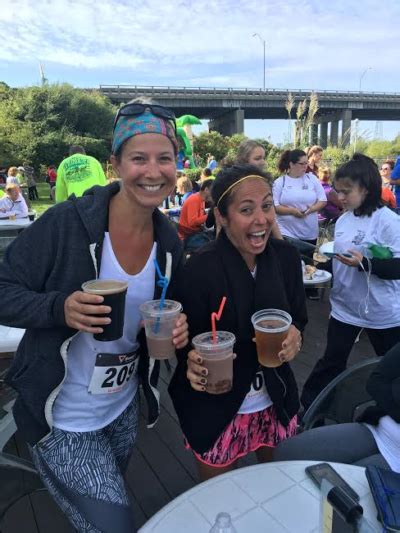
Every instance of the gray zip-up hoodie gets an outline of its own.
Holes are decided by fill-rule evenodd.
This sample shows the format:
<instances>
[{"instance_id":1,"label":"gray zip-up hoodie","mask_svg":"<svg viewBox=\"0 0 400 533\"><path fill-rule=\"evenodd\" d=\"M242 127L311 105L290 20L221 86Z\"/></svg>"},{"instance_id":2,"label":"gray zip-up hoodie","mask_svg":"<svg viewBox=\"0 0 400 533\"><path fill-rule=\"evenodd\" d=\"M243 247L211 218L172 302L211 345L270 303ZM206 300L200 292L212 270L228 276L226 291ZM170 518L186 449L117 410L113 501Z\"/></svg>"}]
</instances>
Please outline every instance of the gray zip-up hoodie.
<instances>
[{"instance_id":1,"label":"gray zip-up hoodie","mask_svg":"<svg viewBox=\"0 0 400 533\"><path fill-rule=\"evenodd\" d=\"M72 196L66 201L51 208L21 234L8 248L0 268L0 324L27 329L18 349L15 358L6 378L7 383L17 391L18 395L13 411L18 428L27 442L33 445L42 439L52 430L52 408L65 376L69 342L77 331L65 325L64 304L68 296L76 290L81 290L82 282L98 277L104 233L108 226L108 208L111 197L119 191L119 182L103 187L95 186L79 198ZM166 295L172 294L174 277L182 262L182 247L176 231L165 216L156 208L153 215L154 238L157 243L157 258L161 271L172 278ZM140 332L139 338L141 349L139 368L140 381L147 400L149 425L154 425L159 414L158 393L156 387L160 363L148 358L144 332ZM160 296L161 290L155 283L155 298Z\"/></svg>"}]
</instances>

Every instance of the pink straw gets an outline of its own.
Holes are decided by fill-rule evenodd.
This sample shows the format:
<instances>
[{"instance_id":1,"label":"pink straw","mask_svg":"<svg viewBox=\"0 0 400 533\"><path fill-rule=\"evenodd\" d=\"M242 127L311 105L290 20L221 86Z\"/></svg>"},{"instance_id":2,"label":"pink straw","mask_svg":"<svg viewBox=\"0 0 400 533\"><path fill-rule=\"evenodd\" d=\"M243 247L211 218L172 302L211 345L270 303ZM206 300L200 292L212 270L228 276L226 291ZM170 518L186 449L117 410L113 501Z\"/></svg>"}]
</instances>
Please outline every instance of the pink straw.
<instances>
[{"instance_id":1,"label":"pink straw","mask_svg":"<svg viewBox=\"0 0 400 533\"><path fill-rule=\"evenodd\" d=\"M216 328L216 320L220 320L226 301L227 298L224 296L221 301L218 312L213 312L211 315L212 335L212 343L215 344L217 343Z\"/></svg>"}]
</instances>

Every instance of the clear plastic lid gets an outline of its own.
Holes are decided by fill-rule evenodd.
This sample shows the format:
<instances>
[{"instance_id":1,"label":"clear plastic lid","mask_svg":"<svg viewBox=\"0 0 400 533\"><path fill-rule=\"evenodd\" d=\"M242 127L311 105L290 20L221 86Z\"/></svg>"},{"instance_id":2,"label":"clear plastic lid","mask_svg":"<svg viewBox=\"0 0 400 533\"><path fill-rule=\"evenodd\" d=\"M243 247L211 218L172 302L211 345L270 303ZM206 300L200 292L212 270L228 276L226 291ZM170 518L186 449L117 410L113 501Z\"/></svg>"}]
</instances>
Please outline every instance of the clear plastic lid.
<instances>
[{"instance_id":1,"label":"clear plastic lid","mask_svg":"<svg viewBox=\"0 0 400 533\"><path fill-rule=\"evenodd\" d=\"M219 350L228 349L234 346L236 339L234 334L229 332L223 331L216 331L216 343L213 342L213 336L212 332L208 332L200 334L196 336L192 339L193 347L201 349L202 353L209 351L215 351L217 345Z\"/></svg>"},{"instance_id":2,"label":"clear plastic lid","mask_svg":"<svg viewBox=\"0 0 400 533\"><path fill-rule=\"evenodd\" d=\"M182 308L181 303L171 300L166 299L162 309L160 309L160 304L161 300L153 300L142 303L139 308L140 312L144 318L156 318L162 316L166 316L170 315L173 316L181 312Z\"/></svg>"}]
</instances>

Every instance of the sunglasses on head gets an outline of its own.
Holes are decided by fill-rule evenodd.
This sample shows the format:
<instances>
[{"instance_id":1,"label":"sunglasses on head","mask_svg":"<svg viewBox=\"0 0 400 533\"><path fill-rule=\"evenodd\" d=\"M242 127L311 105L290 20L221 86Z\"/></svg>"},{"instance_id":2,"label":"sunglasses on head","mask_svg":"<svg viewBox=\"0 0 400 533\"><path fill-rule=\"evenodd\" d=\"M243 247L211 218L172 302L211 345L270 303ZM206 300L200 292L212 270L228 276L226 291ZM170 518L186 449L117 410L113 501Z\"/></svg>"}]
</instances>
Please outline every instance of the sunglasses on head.
<instances>
[{"instance_id":1,"label":"sunglasses on head","mask_svg":"<svg viewBox=\"0 0 400 533\"><path fill-rule=\"evenodd\" d=\"M173 124L176 132L176 118L174 112L170 109L166 107L160 105L154 104L130 103L132 104L127 104L121 107L118 111L114 121L113 132L115 128L118 121L121 116L125 116L130 117L135 116L139 116L145 113L147 109L154 115L165 120L171 121Z\"/></svg>"}]
</instances>

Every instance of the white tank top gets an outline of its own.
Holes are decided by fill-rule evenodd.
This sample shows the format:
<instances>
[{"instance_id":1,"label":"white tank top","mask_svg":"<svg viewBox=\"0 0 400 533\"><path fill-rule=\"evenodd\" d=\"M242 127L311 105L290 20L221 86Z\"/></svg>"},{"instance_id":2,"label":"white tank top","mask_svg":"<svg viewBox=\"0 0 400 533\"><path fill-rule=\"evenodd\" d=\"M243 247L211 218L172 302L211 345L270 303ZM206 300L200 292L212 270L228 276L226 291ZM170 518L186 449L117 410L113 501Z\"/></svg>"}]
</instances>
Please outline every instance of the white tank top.
<instances>
[{"instance_id":1,"label":"white tank top","mask_svg":"<svg viewBox=\"0 0 400 533\"><path fill-rule=\"evenodd\" d=\"M135 275L128 275L120 265L113 251L109 235L105 232L99 279L114 279L128 282L128 288L126 297L124 331L122 337L115 341L106 342L96 341L92 334L80 332L72 339L68 352L67 374L53 409L53 425L65 431L82 432L94 431L105 427L118 417L134 398L138 388L137 367L138 362L132 354L132 363L115 367L115 370L108 368L108 374L94 380L96 362L99 354L131 354L137 350L139 345L137 340L141 319L138 306L145 301L154 299L155 269L153 261L156 256L156 242L142 271ZM101 389L101 381L109 388ZM128 380L128 368L131 373Z\"/></svg>"}]
</instances>

